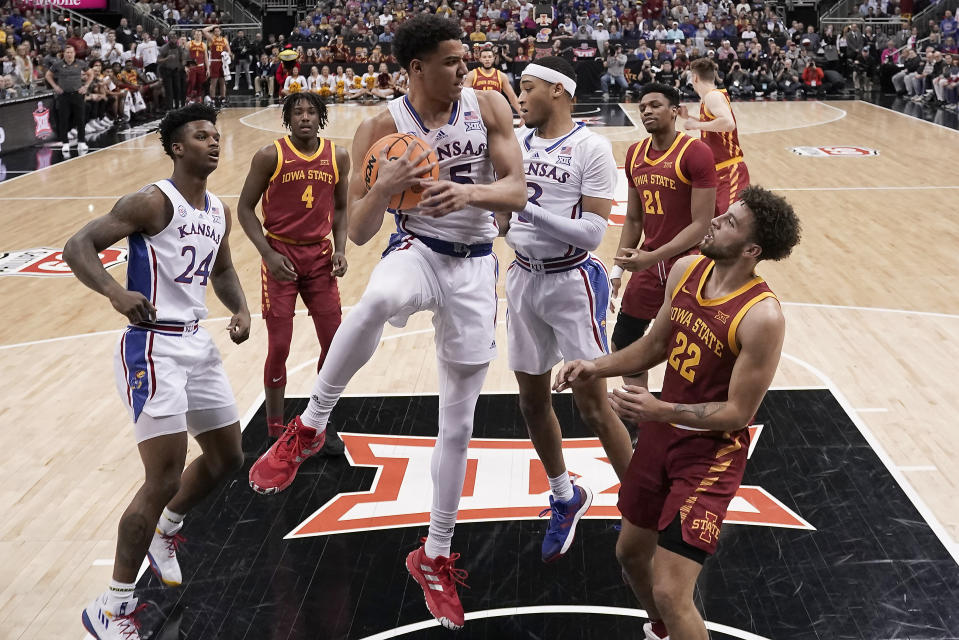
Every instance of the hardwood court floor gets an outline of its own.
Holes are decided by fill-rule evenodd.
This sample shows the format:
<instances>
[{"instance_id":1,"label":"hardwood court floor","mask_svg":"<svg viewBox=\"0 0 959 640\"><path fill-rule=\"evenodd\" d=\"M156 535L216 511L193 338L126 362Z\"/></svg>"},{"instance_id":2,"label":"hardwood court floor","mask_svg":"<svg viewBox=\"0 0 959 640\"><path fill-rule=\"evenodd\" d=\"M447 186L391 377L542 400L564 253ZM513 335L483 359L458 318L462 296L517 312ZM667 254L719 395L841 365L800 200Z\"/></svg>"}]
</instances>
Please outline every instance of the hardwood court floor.
<instances>
[{"instance_id":1,"label":"hardwood court floor","mask_svg":"<svg viewBox=\"0 0 959 640\"><path fill-rule=\"evenodd\" d=\"M759 266L783 302L788 324L786 344L775 387L830 387L926 514L933 518L954 556L959 556L959 493L952 470L959 443L954 417L959 348L952 338L959 328L959 297L954 292L959 233L952 217L959 188L954 172L958 133L861 102L737 103L734 105L753 182L781 191L795 205L804 222L804 240L790 261ZM0 277L0 383L6 392L0 406L3 485L0 503L0 638L79 638L79 611L109 581L117 521L143 476L125 413L114 388L111 357L123 321L105 301L70 278ZM119 196L170 174L170 165L154 134L0 184L0 225L4 230L0 251L61 246L88 218L105 213ZM388 327L378 352L347 388L352 395L434 393L437 389L430 317L421 313L402 331ZM230 109L221 115L222 148L220 168L211 176L209 188L234 209L253 152L282 133L278 109ZM228 314L211 293L208 328L215 336L242 412L260 405L266 337L262 321L255 317L251 340L237 347L224 335ZM307 396L314 378L316 347L310 321L298 316L289 366L289 396ZM377 238L365 246L348 248L350 271L340 285L344 306L358 300L391 227L387 221ZM231 237L236 265L253 313L259 308L259 259L237 224ZM337 143L349 145L356 126L373 108L333 107L327 131ZM875 157L809 158L789 152L790 147L829 145L865 147L880 150ZM630 143L645 136L641 127L596 128L610 137L620 164ZM515 391L515 383L503 356L492 364L484 391ZM618 228L612 228L597 254L609 264L617 242ZM504 267L511 252L500 239L496 250ZM637 122L635 105L622 106ZM505 326L499 327L498 341L505 346ZM110 270L122 279L123 266Z\"/></svg>"}]
</instances>

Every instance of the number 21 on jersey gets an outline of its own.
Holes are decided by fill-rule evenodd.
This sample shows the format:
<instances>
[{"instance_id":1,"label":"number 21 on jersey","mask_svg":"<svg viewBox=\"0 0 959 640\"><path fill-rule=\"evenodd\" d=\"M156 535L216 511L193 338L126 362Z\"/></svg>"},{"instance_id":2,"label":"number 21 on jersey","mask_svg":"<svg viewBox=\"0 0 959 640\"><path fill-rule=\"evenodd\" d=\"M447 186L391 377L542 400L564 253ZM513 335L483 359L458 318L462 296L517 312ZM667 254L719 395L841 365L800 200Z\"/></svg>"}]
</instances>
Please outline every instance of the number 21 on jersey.
<instances>
[{"instance_id":1,"label":"number 21 on jersey","mask_svg":"<svg viewBox=\"0 0 959 640\"><path fill-rule=\"evenodd\" d=\"M641 196L644 214L649 215L663 215L664 213L660 198L659 190L651 191L653 190L646 189L641 192Z\"/></svg>"}]
</instances>

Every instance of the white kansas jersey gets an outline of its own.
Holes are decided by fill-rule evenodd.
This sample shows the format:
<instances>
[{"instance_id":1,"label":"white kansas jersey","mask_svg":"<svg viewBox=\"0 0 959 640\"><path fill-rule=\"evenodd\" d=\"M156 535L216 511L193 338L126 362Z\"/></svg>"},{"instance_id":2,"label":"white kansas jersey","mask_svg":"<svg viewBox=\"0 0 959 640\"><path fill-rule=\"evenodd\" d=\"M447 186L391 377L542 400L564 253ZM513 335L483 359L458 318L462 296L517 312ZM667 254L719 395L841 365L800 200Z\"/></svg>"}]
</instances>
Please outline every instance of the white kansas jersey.
<instances>
[{"instance_id":1,"label":"white kansas jersey","mask_svg":"<svg viewBox=\"0 0 959 640\"><path fill-rule=\"evenodd\" d=\"M205 301L208 282L226 226L224 207L217 197L207 191L205 198L206 205L204 210L195 209L180 193L169 179L154 183L172 203L173 213L171 221L162 231L152 236L140 233L129 236L129 257L126 289L142 293L155 307L157 321L192 322L206 317L208 313Z\"/></svg>"},{"instance_id":2,"label":"white kansas jersey","mask_svg":"<svg viewBox=\"0 0 959 640\"><path fill-rule=\"evenodd\" d=\"M537 136L536 130L522 127L515 131L522 150L529 202L538 205L553 215L575 218L582 217L582 196L613 199L617 176L617 170L610 144L607 139L592 132L579 122L568 134L556 139L544 139ZM528 257L544 260L572 255L579 249L555 239L522 218L520 213L513 212L506 240L512 248Z\"/></svg>"},{"instance_id":3,"label":"white kansas jersey","mask_svg":"<svg viewBox=\"0 0 959 640\"><path fill-rule=\"evenodd\" d=\"M489 157L487 132L475 93L472 89L464 88L458 101L454 103L448 123L436 129L428 130L406 96L391 100L388 104L398 132L416 136L428 143L436 152L439 163L439 179L468 184L489 184L495 180L493 167ZM470 244L489 243L499 234L492 212L476 207L469 206L439 218L418 217L416 208L395 212L398 233L426 236L452 242Z\"/></svg>"}]
</instances>

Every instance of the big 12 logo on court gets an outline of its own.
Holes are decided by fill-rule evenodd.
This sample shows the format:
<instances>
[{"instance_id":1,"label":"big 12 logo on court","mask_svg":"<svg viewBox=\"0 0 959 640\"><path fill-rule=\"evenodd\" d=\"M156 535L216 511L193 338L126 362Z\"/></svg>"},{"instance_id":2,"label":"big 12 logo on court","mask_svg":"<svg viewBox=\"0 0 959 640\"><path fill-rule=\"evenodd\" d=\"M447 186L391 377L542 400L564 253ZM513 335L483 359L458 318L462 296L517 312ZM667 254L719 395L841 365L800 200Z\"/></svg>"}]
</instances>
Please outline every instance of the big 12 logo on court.
<instances>
[{"instance_id":1,"label":"big 12 logo on court","mask_svg":"<svg viewBox=\"0 0 959 640\"><path fill-rule=\"evenodd\" d=\"M31 249L0 252L0 275L41 276L70 276L74 274L62 257L62 248L41 247ZM111 248L104 250L98 254L105 269L127 262L127 248Z\"/></svg>"},{"instance_id":2,"label":"big 12 logo on court","mask_svg":"<svg viewBox=\"0 0 959 640\"><path fill-rule=\"evenodd\" d=\"M429 522L432 490L430 467L436 437L381 435L342 432L347 458L353 467L375 467L376 473L370 489L338 493L286 535L289 539L391 528L426 526ZM545 471L531 442L524 440L474 438L470 442L463 490L457 518L459 523L537 519L548 502L550 488ZM617 508L619 482L598 438L564 439L564 453L571 475L594 491L594 500L585 518L618 520L621 516ZM761 486L742 485L730 504L724 523L812 530L813 526ZM747 458L751 456L763 430L763 425L753 425Z\"/></svg>"}]
</instances>

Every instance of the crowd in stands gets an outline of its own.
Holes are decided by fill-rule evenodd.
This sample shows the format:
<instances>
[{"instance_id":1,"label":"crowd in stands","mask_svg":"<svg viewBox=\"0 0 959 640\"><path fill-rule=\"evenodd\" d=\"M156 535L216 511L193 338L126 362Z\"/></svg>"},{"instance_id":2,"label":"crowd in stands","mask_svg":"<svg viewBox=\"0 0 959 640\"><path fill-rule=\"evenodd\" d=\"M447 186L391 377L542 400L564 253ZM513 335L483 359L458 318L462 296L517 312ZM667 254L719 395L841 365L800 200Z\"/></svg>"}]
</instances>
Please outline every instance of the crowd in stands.
<instances>
[{"instance_id":1,"label":"crowd in stands","mask_svg":"<svg viewBox=\"0 0 959 640\"><path fill-rule=\"evenodd\" d=\"M80 29L59 16L49 22L31 9L17 6L0 11L0 99L16 98L52 88L46 74L68 45L91 74L87 121L104 126L142 114L154 114L191 100L206 99L208 79L223 58L234 90L252 91L257 97L278 98L292 90L314 90L340 100L376 100L404 92L407 78L399 71L390 50L396 26L413 12L428 11L460 20L468 64L475 66L482 50L493 50L496 65L514 82L523 65L541 55L562 55L596 76L596 82L582 86L624 98L649 81L667 82L694 98L689 82L689 63L700 57L713 57L719 68L719 83L737 98L818 96L845 91L850 79L854 91L893 90L955 110L959 83L956 18L948 10L943 18L920 27L903 22L903 30L891 38L873 32L871 24L820 28L795 22L785 26L771 6L743 0L648 0L641 4L628 0L569 0L537 5L525 0L483 0L479 3L444 0L323 0L286 34L232 33L227 40L214 25L228 19L211 0L172 0L166 3L142 2L137 7L174 25L207 25L202 31L186 28L166 34L129 25L124 18L116 29ZM898 15L898 0L866 0L857 11L866 15ZM207 62L195 63L194 49L205 42ZM205 66L205 75L190 68ZM225 100L225 88L215 100Z\"/></svg>"}]
</instances>

